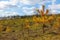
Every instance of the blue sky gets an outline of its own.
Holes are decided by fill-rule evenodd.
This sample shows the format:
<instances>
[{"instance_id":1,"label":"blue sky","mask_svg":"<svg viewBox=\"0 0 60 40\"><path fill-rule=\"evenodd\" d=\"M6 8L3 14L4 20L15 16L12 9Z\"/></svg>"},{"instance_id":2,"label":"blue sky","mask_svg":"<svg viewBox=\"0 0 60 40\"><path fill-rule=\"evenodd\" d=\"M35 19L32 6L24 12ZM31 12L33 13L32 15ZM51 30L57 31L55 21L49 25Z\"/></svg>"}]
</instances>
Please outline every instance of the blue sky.
<instances>
[{"instance_id":1,"label":"blue sky","mask_svg":"<svg viewBox=\"0 0 60 40\"><path fill-rule=\"evenodd\" d=\"M60 0L0 0L0 17L8 16L19 15L21 16L26 15L31 15L35 14L35 9L37 8L41 9L42 5L44 4L46 6L46 10L47 8L53 13L60 13Z\"/></svg>"}]
</instances>

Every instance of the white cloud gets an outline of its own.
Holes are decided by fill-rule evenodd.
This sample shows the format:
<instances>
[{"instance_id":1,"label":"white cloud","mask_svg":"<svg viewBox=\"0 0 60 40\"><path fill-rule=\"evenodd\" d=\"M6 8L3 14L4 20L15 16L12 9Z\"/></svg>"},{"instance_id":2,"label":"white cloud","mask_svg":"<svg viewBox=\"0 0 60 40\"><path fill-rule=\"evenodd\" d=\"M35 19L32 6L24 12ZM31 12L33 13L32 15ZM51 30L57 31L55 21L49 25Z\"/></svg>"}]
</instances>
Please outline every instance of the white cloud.
<instances>
[{"instance_id":1,"label":"white cloud","mask_svg":"<svg viewBox=\"0 0 60 40\"><path fill-rule=\"evenodd\" d=\"M20 4L21 3L29 5L30 3L30 1L28 0L20 0Z\"/></svg>"},{"instance_id":2,"label":"white cloud","mask_svg":"<svg viewBox=\"0 0 60 40\"><path fill-rule=\"evenodd\" d=\"M8 16L13 15L17 15L17 13L15 12L6 12L1 10L5 10L3 9L13 7L19 7L17 8L22 7L22 5L32 5L39 4L40 5L39 9L41 9L41 4L49 3L50 2L56 2L56 0L10 0L8 1L0 1L0 13L5 16L6 16L10 15ZM31 7L29 8L27 7L23 7L22 10L26 15L30 15L34 14L34 13L35 9L34 11L35 7ZM56 4L58 5L49 5L48 8L54 10L51 12L57 12L56 8L57 9L60 9L60 4ZM17 5L17 3L21 4L21 5ZM55 3L51 3L53 4ZM20 8L20 10L21 10L21 9Z\"/></svg>"},{"instance_id":3,"label":"white cloud","mask_svg":"<svg viewBox=\"0 0 60 40\"><path fill-rule=\"evenodd\" d=\"M16 12L5 12L5 15L9 16L18 15L18 13Z\"/></svg>"},{"instance_id":4,"label":"white cloud","mask_svg":"<svg viewBox=\"0 0 60 40\"><path fill-rule=\"evenodd\" d=\"M34 8L36 7L27 8L29 7L24 7L22 8L24 13L27 15L33 15L34 13Z\"/></svg>"},{"instance_id":5,"label":"white cloud","mask_svg":"<svg viewBox=\"0 0 60 40\"><path fill-rule=\"evenodd\" d=\"M8 3L8 1L4 2L5 1L1 1L0 4L0 9L1 9L5 8Z\"/></svg>"},{"instance_id":6,"label":"white cloud","mask_svg":"<svg viewBox=\"0 0 60 40\"><path fill-rule=\"evenodd\" d=\"M9 12L1 10L0 13L0 17L4 17L11 16L18 15L18 13L16 12Z\"/></svg>"},{"instance_id":7,"label":"white cloud","mask_svg":"<svg viewBox=\"0 0 60 40\"><path fill-rule=\"evenodd\" d=\"M0 1L0 9L3 9L9 6L6 5L16 5L18 1L19 0L12 0L8 1Z\"/></svg>"},{"instance_id":8,"label":"white cloud","mask_svg":"<svg viewBox=\"0 0 60 40\"><path fill-rule=\"evenodd\" d=\"M42 0L20 0L20 2L27 5L31 5L40 4L44 4L52 1L50 0L44 0L46 1Z\"/></svg>"},{"instance_id":9,"label":"white cloud","mask_svg":"<svg viewBox=\"0 0 60 40\"><path fill-rule=\"evenodd\" d=\"M56 1L57 0L52 0L52 5L54 5Z\"/></svg>"},{"instance_id":10,"label":"white cloud","mask_svg":"<svg viewBox=\"0 0 60 40\"><path fill-rule=\"evenodd\" d=\"M55 14L60 13L60 11L56 10L52 10L51 12Z\"/></svg>"},{"instance_id":11,"label":"white cloud","mask_svg":"<svg viewBox=\"0 0 60 40\"><path fill-rule=\"evenodd\" d=\"M17 4L17 0L12 0L8 1L0 1L0 17L9 16L18 15L18 13L16 12L10 12L6 11L5 12L6 8L10 7L17 7L16 4ZM16 6L14 6L14 5L15 5Z\"/></svg>"},{"instance_id":12,"label":"white cloud","mask_svg":"<svg viewBox=\"0 0 60 40\"><path fill-rule=\"evenodd\" d=\"M50 11L53 13L60 13L60 11L58 11L60 8L60 4L55 4L53 5L48 5L48 8L52 10Z\"/></svg>"},{"instance_id":13,"label":"white cloud","mask_svg":"<svg viewBox=\"0 0 60 40\"><path fill-rule=\"evenodd\" d=\"M56 4L54 3L58 0L52 0L52 4L47 6L49 7L47 8L51 9L51 12L56 14L59 13L60 13L60 11L58 11L60 8L60 4Z\"/></svg>"},{"instance_id":14,"label":"white cloud","mask_svg":"<svg viewBox=\"0 0 60 40\"><path fill-rule=\"evenodd\" d=\"M42 1L40 0L11 0L7 1L0 1L0 9L4 9L5 7L9 7L6 5L15 5L19 6L17 4L18 2L22 4L23 6L23 4L28 5L32 5L39 4L43 4L49 2L49 0ZM21 5L20 4L20 6L21 6Z\"/></svg>"},{"instance_id":15,"label":"white cloud","mask_svg":"<svg viewBox=\"0 0 60 40\"><path fill-rule=\"evenodd\" d=\"M60 4L57 4L53 5L49 5L48 7L51 9L60 9Z\"/></svg>"},{"instance_id":16,"label":"white cloud","mask_svg":"<svg viewBox=\"0 0 60 40\"><path fill-rule=\"evenodd\" d=\"M17 4L19 0L10 0L9 3L9 4L14 5L16 5Z\"/></svg>"}]
</instances>

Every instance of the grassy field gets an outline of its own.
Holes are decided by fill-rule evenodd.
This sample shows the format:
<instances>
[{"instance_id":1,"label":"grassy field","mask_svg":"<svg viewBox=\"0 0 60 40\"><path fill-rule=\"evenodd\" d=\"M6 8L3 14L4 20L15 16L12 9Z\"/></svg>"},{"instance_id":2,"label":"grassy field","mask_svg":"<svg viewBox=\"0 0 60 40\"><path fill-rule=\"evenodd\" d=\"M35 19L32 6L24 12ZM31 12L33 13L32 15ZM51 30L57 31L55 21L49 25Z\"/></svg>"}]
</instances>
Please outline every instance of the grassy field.
<instances>
[{"instance_id":1,"label":"grassy field","mask_svg":"<svg viewBox=\"0 0 60 40\"><path fill-rule=\"evenodd\" d=\"M35 16L31 16L17 17L8 19L4 19L0 20L0 40L60 40L60 15L48 15L50 16L46 15L45 15L41 17L39 14L39 16L33 15Z\"/></svg>"}]
</instances>

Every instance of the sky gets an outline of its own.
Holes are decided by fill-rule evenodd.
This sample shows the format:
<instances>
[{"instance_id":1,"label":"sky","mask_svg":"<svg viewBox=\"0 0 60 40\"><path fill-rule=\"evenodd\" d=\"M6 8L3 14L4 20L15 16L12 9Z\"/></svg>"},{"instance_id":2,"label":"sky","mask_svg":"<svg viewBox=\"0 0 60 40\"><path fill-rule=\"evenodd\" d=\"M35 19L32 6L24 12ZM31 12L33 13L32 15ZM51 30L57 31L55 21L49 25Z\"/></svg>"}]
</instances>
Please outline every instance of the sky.
<instances>
[{"instance_id":1,"label":"sky","mask_svg":"<svg viewBox=\"0 0 60 40\"><path fill-rule=\"evenodd\" d=\"M50 12L58 14L56 13L60 13L60 0L0 0L0 17L4 17L16 15L24 16L25 15L32 15L36 14L36 8L42 9L40 8L42 8L42 4L43 5L47 6L45 8L50 10Z\"/></svg>"}]
</instances>

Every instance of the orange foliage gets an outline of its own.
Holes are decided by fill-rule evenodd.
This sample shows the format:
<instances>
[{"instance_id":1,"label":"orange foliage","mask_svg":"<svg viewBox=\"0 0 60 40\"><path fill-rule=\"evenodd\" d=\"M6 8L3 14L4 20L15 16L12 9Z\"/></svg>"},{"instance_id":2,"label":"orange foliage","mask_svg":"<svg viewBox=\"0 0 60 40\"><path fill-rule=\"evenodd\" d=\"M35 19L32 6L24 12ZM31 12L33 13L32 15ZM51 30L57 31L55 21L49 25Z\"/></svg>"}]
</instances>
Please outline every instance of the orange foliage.
<instances>
[{"instance_id":1,"label":"orange foliage","mask_svg":"<svg viewBox=\"0 0 60 40\"><path fill-rule=\"evenodd\" d=\"M29 24L29 20L27 18L25 21L25 28L29 28L30 27Z\"/></svg>"},{"instance_id":2,"label":"orange foliage","mask_svg":"<svg viewBox=\"0 0 60 40\"><path fill-rule=\"evenodd\" d=\"M52 27L55 29L59 28L60 27L60 23L59 22L55 22Z\"/></svg>"},{"instance_id":3,"label":"orange foliage","mask_svg":"<svg viewBox=\"0 0 60 40\"><path fill-rule=\"evenodd\" d=\"M7 26L6 31L7 32L11 32L12 29L10 29L12 28Z\"/></svg>"}]
</instances>

